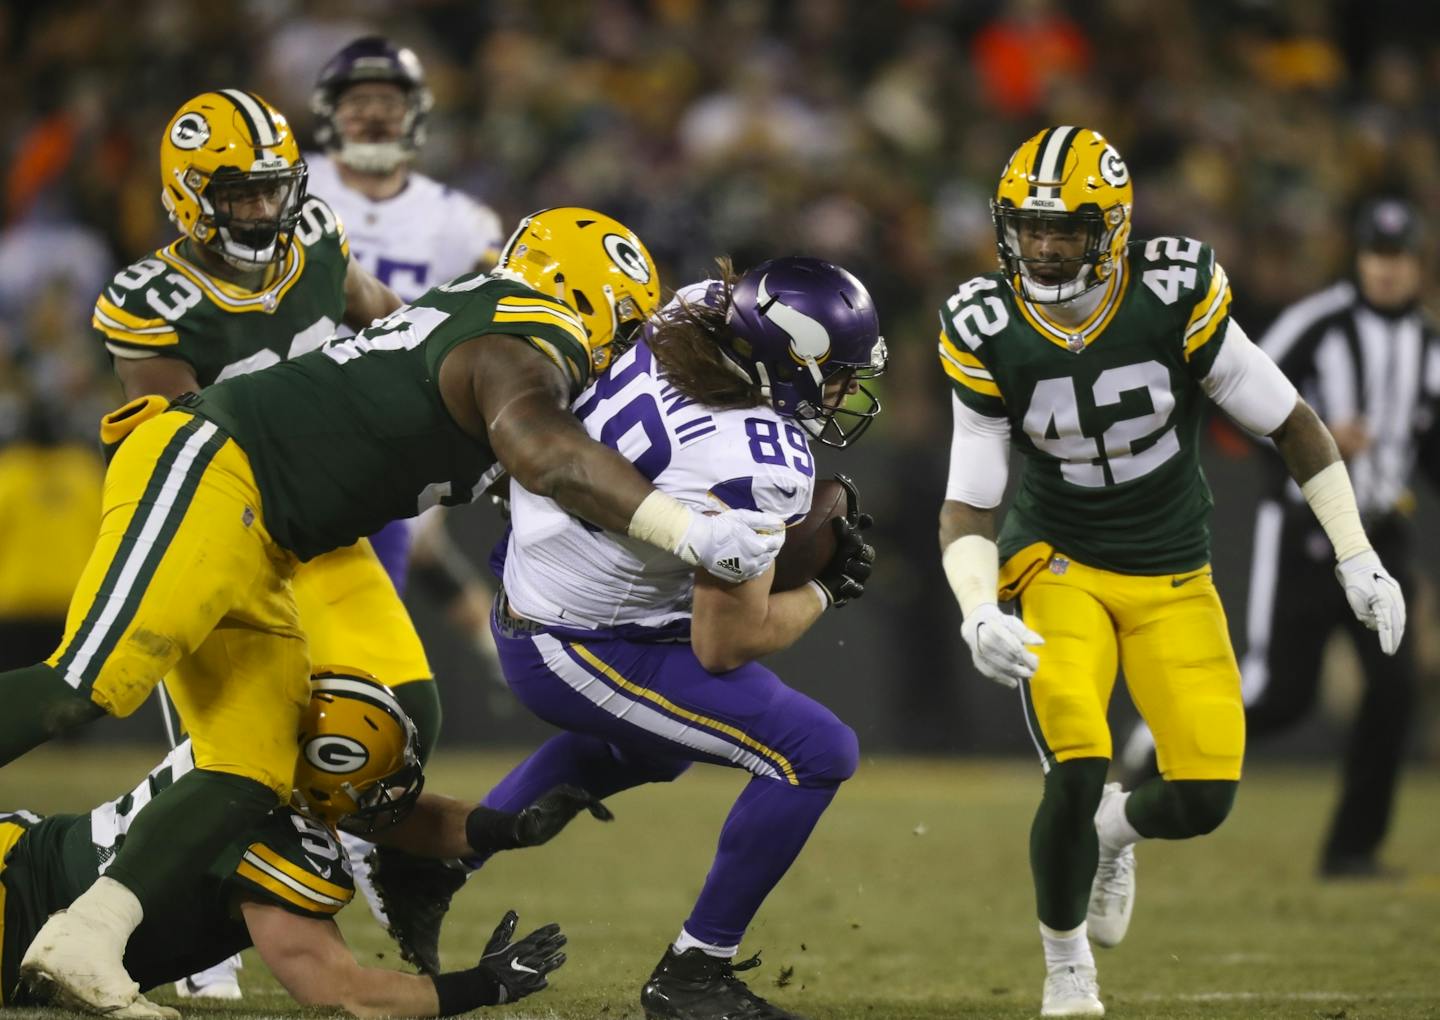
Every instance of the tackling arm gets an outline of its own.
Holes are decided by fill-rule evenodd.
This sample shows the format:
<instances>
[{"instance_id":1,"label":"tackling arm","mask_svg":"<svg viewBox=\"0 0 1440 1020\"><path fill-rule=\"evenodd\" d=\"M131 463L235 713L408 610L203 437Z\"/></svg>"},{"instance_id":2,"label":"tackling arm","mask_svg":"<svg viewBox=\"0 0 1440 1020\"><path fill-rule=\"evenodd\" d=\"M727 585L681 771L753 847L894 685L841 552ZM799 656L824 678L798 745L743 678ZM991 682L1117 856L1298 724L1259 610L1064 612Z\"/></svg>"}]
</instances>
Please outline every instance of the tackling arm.
<instances>
[{"instance_id":1,"label":"tackling arm","mask_svg":"<svg viewBox=\"0 0 1440 1020\"><path fill-rule=\"evenodd\" d=\"M351 259L347 266L344 288L346 303L343 321L346 325L357 331L384 317L403 304L392 290Z\"/></svg>"},{"instance_id":2,"label":"tackling arm","mask_svg":"<svg viewBox=\"0 0 1440 1020\"><path fill-rule=\"evenodd\" d=\"M447 407L461 429L488 443L503 467L528 491L553 499L568 511L605 529L632 535L734 582L756 578L769 567L783 542L783 529L776 515L734 511L721 515L704 515L659 492L618 452L592 439L569 410L570 393L563 372L545 356L519 338L496 333L468 340L455 348L441 365L440 388Z\"/></svg>"}]
</instances>

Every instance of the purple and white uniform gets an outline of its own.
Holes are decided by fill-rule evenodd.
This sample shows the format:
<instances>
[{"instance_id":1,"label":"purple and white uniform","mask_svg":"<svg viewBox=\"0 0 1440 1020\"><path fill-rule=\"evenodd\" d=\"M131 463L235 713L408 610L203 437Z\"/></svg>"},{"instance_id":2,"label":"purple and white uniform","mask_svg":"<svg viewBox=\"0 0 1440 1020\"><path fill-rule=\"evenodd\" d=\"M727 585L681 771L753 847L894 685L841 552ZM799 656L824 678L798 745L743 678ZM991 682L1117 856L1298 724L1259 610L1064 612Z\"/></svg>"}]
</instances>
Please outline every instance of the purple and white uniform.
<instances>
[{"instance_id":1,"label":"purple and white uniform","mask_svg":"<svg viewBox=\"0 0 1440 1020\"><path fill-rule=\"evenodd\" d=\"M703 668L688 643L694 568L647 544L600 530L511 482L512 524L504 566L505 599L497 600L494 630L507 683L532 712L564 730L508 775L484 800L488 806L515 811L558 783L574 783L602 797L643 783L672 780L696 761L742 768L753 774L721 832L718 855L684 930L708 945L735 947L764 898L793 861L836 790L857 766L858 747L854 732L823 705L785 686L773 672L754 662L717 676ZM670 387L643 340L619 358L576 401L573 409L593 438L622 452L659 490L695 507L761 508L795 522L809 510L815 466L804 431L768 405L741 410L718 410L693 402ZM706 283L680 292L692 301L703 299Z\"/></svg>"}]
</instances>

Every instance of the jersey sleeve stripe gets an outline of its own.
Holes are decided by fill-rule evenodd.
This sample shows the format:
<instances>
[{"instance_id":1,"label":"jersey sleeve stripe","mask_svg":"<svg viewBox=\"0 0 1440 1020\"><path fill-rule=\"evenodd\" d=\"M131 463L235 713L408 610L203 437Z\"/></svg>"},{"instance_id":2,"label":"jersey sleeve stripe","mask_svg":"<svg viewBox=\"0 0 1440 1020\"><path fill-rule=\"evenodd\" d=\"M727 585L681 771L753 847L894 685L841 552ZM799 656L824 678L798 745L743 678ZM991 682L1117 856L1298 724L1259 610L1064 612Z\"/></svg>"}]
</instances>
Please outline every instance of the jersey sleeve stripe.
<instances>
[{"instance_id":1,"label":"jersey sleeve stripe","mask_svg":"<svg viewBox=\"0 0 1440 1020\"><path fill-rule=\"evenodd\" d=\"M1188 362L1193 354L1207 343L1219 332L1219 327L1227 321L1229 308L1231 301L1231 291L1224 277L1224 270L1217 267L1216 275L1221 281L1222 287L1211 307L1206 314L1187 329L1184 356Z\"/></svg>"},{"instance_id":2,"label":"jersey sleeve stripe","mask_svg":"<svg viewBox=\"0 0 1440 1020\"><path fill-rule=\"evenodd\" d=\"M941 363L944 370L951 379L984 396L999 398L1002 396L999 388L993 381L989 374L970 369L956 361L942 344L940 349Z\"/></svg>"},{"instance_id":3,"label":"jersey sleeve stripe","mask_svg":"<svg viewBox=\"0 0 1440 1020\"><path fill-rule=\"evenodd\" d=\"M572 335L580 344L588 346L588 340L583 326L574 313L562 307L536 303L521 303L512 298L503 298L496 304L496 318L506 317L503 321L523 320L527 318L550 322L560 326Z\"/></svg>"},{"instance_id":4,"label":"jersey sleeve stripe","mask_svg":"<svg viewBox=\"0 0 1440 1020\"><path fill-rule=\"evenodd\" d=\"M304 910L319 913L337 913L351 898L337 899L314 890L261 860L250 851L246 851L235 870L235 874L288 903Z\"/></svg>"},{"instance_id":5,"label":"jersey sleeve stripe","mask_svg":"<svg viewBox=\"0 0 1440 1020\"><path fill-rule=\"evenodd\" d=\"M114 323L103 318L98 311L92 316L91 325L106 337L109 342L147 347L173 346L179 344L179 335L172 329L168 329L164 332L140 333L125 329Z\"/></svg>"},{"instance_id":6,"label":"jersey sleeve stripe","mask_svg":"<svg viewBox=\"0 0 1440 1020\"><path fill-rule=\"evenodd\" d=\"M951 339L946 331L942 328L939 337L941 349L962 366L983 372L985 378L990 378L990 374L986 368L984 362L972 353L957 346Z\"/></svg>"},{"instance_id":7,"label":"jersey sleeve stripe","mask_svg":"<svg viewBox=\"0 0 1440 1020\"><path fill-rule=\"evenodd\" d=\"M170 330L171 326L164 318L156 316L148 317L138 315L117 304L103 293L97 299L94 311L95 315L102 315L115 323L121 328L137 332Z\"/></svg>"},{"instance_id":8,"label":"jersey sleeve stripe","mask_svg":"<svg viewBox=\"0 0 1440 1020\"><path fill-rule=\"evenodd\" d=\"M1203 300L1197 303L1187 323L1186 334L1187 338L1198 329L1214 312L1229 291L1228 278L1222 266L1217 265L1212 276L1211 283Z\"/></svg>"},{"instance_id":9,"label":"jersey sleeve stripe","mask_svg":"<svg viewBox=\"0 0 1440 1020\"><path fill-rule=\"evenodd\" d=\"M342 904L348 901L353 894L352 890L329 881L312 871L289 860L262 843L257 842L249 848L246 855L256 857L259 863L266 865L273 870L287 876L293 881L309 889L314 895Z\"/></svg>"}]
</instances>

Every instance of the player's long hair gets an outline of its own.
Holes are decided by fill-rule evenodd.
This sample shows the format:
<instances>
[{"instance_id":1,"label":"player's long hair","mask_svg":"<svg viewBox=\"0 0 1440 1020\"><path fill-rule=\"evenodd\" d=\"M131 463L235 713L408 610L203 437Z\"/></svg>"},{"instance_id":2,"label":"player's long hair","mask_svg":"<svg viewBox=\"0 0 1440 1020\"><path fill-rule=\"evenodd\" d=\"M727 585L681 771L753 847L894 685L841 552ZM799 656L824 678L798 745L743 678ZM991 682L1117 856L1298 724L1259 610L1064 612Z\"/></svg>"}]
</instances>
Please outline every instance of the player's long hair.
<instances>
[{"instance_id":1,"label":"player's long hair","mask_svg":"<svg viewBox=\"0 0 1440 1020\"><path fill-rule=\"evenodd\" d=\"M667 381L685 396L714 409L742 409L758 406L763 402L758 386L733 365L721 351L721 343L733 343L734 337L726 322L731 290L737 278L730 259L717 258L718 278L724 286L724 301L719 308L682 301L679 308L658 318L648 344Z\"/></svg>"}]
</instances>

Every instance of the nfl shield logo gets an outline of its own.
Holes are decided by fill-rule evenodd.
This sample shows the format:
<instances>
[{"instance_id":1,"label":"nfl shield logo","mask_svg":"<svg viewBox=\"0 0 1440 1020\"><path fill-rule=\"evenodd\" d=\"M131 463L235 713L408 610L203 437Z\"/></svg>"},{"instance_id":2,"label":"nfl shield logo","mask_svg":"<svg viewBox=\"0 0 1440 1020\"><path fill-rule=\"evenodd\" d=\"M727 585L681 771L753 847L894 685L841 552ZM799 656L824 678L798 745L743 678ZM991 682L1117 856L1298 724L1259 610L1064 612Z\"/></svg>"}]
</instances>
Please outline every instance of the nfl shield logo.
<instances>
[{"instance_id":1,"label":"nfl shield logo","mask_svg":"<svg viewBox=\"0 0 1440 1020\"><path fill-rule=\"evenodd\" d=\"M1049 563L1049 571L1056 575L1064 575L1068 569L1069 561L1065 558L1059 555L1052 557Z\"/></svg>"}]
</instances>

